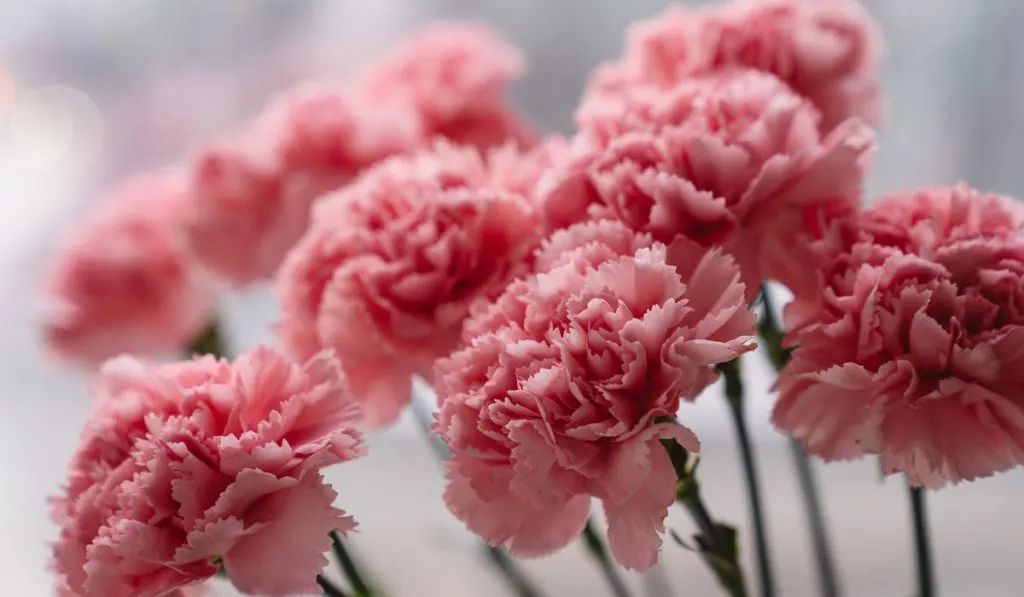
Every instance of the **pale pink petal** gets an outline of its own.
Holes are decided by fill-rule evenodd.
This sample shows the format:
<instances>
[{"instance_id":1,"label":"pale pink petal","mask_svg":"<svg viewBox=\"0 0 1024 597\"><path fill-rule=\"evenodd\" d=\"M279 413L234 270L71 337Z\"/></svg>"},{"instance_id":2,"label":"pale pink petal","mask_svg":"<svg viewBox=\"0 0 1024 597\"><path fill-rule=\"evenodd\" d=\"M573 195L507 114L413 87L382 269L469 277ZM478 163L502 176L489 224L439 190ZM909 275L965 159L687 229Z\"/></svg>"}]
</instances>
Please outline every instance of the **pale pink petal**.
<instances>
[{"instance_id":1,"label":"pale pink petal","mask_svg":"<svg viewBox=\"0 0 1024 597\"><path fill-rule=\"evenodd\" d=\"M684 427L676 425L661 425L617 447L611 466L613 471L619 471L620 483L629 479L628 484L606 485L609 495L602 500L608 522L610 547L618 562L630 570L644 571L656 564L661 541L660 535L665 529L664 523L669 507L675 502L676 488L675 471L668 455L659 440L668 439L675 441L692 453L699 452L699 445L692 433Z\"/></svg>"},{"instance_id":2,"label":"pale pink petal","mask_svg":"<svg viewBox=\"0 0 1024 597\"><path fill-rule=\"evenodd\" d=\"M537 557L547 555L566 546L579 536L589 516L591 499L587 496L566 496L564 500L543 506L534 505L510 490L498 496L481 496L465 475L466 469L456 460L448 466L448 477L449 483L444 495L446 505L472 531L493 545L506 545L512 554L522 557Z\"/></svg>"},{"instance_id":3,"label":"pale pink petal","mask_svg":"<svg viewBox=\"0 0 1024 597\"><path fill-rule=\"evenodd\" d=\"M325 484L319 474L308 474L290 489L272 494L248 513L249 520L263 524L257 531L240 539L223 557L225 567L234 585L244 592L272 597L283 597L303 593L319 593L315 578L328 563L324 553L330 549L331 541L329 533L335 529L345 533L354 527L354 521L332 505L337 493Z\"/></svg>"}]
</instances>

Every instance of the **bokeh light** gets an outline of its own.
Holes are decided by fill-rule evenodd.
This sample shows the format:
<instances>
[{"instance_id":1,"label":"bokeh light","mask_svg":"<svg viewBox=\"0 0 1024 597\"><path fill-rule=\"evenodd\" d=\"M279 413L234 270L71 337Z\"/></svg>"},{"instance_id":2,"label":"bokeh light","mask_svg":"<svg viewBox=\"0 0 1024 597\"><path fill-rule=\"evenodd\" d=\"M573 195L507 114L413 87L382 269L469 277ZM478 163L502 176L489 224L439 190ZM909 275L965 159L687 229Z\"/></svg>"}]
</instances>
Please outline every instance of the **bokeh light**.
<instances>
[{"instance_id":1,"label":"bokeh light","mask_svg":"<svg viewBox=\"0 0 1024 597\"><path fill-rule=\"evenodd\" d=\"M48 169L60 165L67 166L90 162L97 156L102 142L103 122L99 108L85 93L72 87L61 85L51 85L32 90L18 99L10 113L10 138L15 159L25 166L40 169Z\"/></svg>"}]
</instances>

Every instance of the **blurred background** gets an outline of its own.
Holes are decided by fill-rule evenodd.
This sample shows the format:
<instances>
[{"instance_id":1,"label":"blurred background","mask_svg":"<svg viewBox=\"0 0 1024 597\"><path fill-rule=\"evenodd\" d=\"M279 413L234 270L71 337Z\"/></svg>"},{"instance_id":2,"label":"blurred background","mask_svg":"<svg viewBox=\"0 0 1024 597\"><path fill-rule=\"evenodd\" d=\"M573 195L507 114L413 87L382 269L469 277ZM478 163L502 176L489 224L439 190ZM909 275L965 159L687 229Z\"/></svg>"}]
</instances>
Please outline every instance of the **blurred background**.
<instances>
[{"instance_id":1,"label":"blurred background","mask_svg":"<svg viewBox=\"0 0 1024 597\"><path fill-rule=\"evenodd\" d=\"M588 72L596 63L617 54L628 22L661 11L668 3L652 0L372 0L10 0L0 3L0 290L0 594L30 597L51 595L46 544L56 533L47 521L46 496L57 490L87 407L85 375L43 360L34 326L39 272L58 237L88 208L98 189L128 173L179 160L200 140L248 120L274 91L308 78L341 78L422 23L448 17L482 19L499 29L524 50L531 68L514 92L521 109L548 129L566 132ZM883 29L889 47L883 76L889 112L868 187L871 195L902 187L967 181L984 190L1024 196L1022 87L1024 83L1024 2L1008 0L875 0L866 2ZM481 597L502 594L503 586L480 556L477 544L442 507L440 470L411 420L372 438L370 456L329 474L341 494L340 505L359 518L362 531L354 541L363 561L395 596ZM935 494L930 502L941 585L945 597L1016 597L1024 584L1022 554L1024 474L1014 473ZM911 546L905 494L898 478L882 482L871 461L818 468L847 597L902 597L912 594ZM815 596L809 547L786 445L767 423L772 399L767 364L749 362L751 412L767 496L772 541L783 597ZM745 547L750 545L745 504L730 424L717 388L680 414L704 440L703 486L716 516L742 526ZM594 567L577 546L551 558L525 565L550 596L608 595ZM667 579L676 595L719 595L697 557L667 540L660 577L628 579L640 595ZM255 289L225 302L232 342L238 348L266 339L275 309L265 289ZM692 531L687 518L673 511L668 524L685 536Z\"/></svg>"}]
</instances>

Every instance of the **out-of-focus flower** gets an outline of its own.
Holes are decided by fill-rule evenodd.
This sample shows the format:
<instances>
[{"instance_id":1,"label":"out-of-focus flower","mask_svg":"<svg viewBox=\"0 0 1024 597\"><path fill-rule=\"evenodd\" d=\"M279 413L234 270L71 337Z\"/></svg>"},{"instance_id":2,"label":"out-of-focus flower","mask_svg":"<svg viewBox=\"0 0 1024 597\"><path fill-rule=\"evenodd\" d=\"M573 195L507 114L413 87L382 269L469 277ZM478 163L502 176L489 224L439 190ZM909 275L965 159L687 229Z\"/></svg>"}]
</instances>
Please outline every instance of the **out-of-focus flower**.
<instances>
[{"instance_id":1,"label":"out-of-focus flower","mask_svg":"<svg viewBox=\"0 0 1024 597\"><path fill-rule=\"evenodd\" d=\"M257 122L242 134L208 144L200 150L193 163L187 229L196 253L210 268L238 286L272 276L287 253L309 226L311 206L319 197L348 183L362 170L391 155L409 151L422 144L422 133L412 115L400 111L390 114L352 98L352 94L340 88L321 84L309 84L295 89L274 100Z\"/></svg>"},{"instance_id":2,"label":"out-of-focus flower","mask_svg":"<svg viewBox=\"0 0 1024 597\"><path fill-rule=\"evenodd\" d=\"M301 366L267 348L256 348L230 363L209 357L159 366L123 356L105 364L94 386L95 409L86 424L63 493L54 500L53 516L61 531L53 550L53 567L58 575L58 594L64 597L158 597L213 576L222 562L235 586L245 593L278 597L319 591L314 578L324 567L332 529L344 532L354 527L354 521L332 505L337 493L319 475L322 467L354 458L361 453L361 436L353 429L359 414L335 359L327 354L318 355Z\"/></svg>"},{"instance_id":3,"label":"out-of-focus flower","mask_svg":"<svg viewBox=\"0 0 1024 597\"><path fill-rule=\"evenodd\" d=\"M802 440L810 453L828 460L857 458L866 454L879 454L885 473L905 472L912 483L930 487L987 476L1024 463L1024 291L1024 209L1009 198L982 194L963 185L897 193L873 203L859 218L818 244L820 286L812 296L801 296L786 313L796 351L777 382L781 394L773 417L775 424Z\"/></svg>"},{"instance_id":4,"label":"out-of-focus flower","mask_svg":"<svg viewBox=\"0 0 1024 597\"><path fill-rule=\"evenodd\" d=\"M186 198L186 186L178 171L169 171L135 177L113 189L98 210L74 231L56 257L45 281L43 333L49 349L62 358L93 365L120 353L167 354L183 350L210 319L213 303L213 284L192 257L180 228L182 208Z\"/></svg>"},{"instance_id":5,"label":"out-of-focus flower","mask_svg":"<svg viewBox=\"0 0 1024 597\"><path fill-rule=\"evenodd\" d=\"M509 85L522 74L525 63L521 53L491 29L473 23L456 21L426 27L370 67L359 87L374 102L406 102L421 119L427 138L442 137L457 143L485 149L511 141L521 146L532 145L538 137L533 127L511 107L506 97Z\"/></svg>"},{"instance_id":6,"label":"out-of-focus flower","mask_svg":"<svg viewBox=\"0 0 1024 597\"><path fill-rule=\"evenodd\" d=\"M521 163L517 148L532 146L538 139L532 128L511 108L505 97L508 85L522 72L522 59L518 51L488 29L466 23L453 23L427 28L372 66L363 78L348 86L325 83L304 84L275 98L260 117L240 134L202 146L192 164L186 230L196 253L210 269L237 286L273 276L288 251L309 227L311 206L322 196L349 183L362 171L387 157L429 147L438 137L484 149L503 147ZM535 154L538 164L557 148L553 143ZM513 173L521 177L527 173L519 164ZM518 184L532 182L528 176Z\"/></svg>"},{"instance_id":7,"label":"out-of-focus flower","mask_svg":"<svg viewBox=\"0 0 1024 597\"><path fill-rule=\"evenodd\" d=\"M496 546L504 544L517 556L542 556L564 547L578 536L588 517L592 496L602 500L608 522L611 550L618 561L630 569L643 570L655 564L667 513L676 493L676 474L661 440L673 440L692 452L700 449L696 437L685 427L663 419L674 417L682 399L691 399L717 378L712 365L732 359L753 347L754 315L748 310L735 262L718 250L702 251L680 244L670 252L661 243L621 257L609 247L607 260L597 265L597 251L568 251L566 260L549 272L512 282L496 303L476 313L467 326L464 347L438 363L436 374L440 408L438 431L455 453L448 465L447 505L471 530ZM587 225L569 234L583 237L603 224Z\"/></svg>"},{"instance_id":8,"label":"out-of-focus flower","mask_svg":"<svg viewBox=\"0 0 1024 597\"><path fill-rule=\"evenodd\" d=\"M413 374L429 374L434 360L454 348L473 301L496 295L523 265L536 240L536 221L528 199L502 186L485 159L476 149L439 144L431 151L387 160L318 206L313 227L290 254L277 280L283 315L278 327L285 346L302 357L328 347L338 352L357 395L363 401L366 425L377 426L393 422L409 399Z\"/></svg>"},{"instance_id":9,"label":"out-of-focus flower","mask_svg":"<svg viewBox=\"0 0 1024 597\"><path fill-rule=\"evenodd\" d=\"M186 213L183 227L197 256L213 271L234 284L241 285L271 275L277 268L281 258L308 225L308 214L312 197L301 197L302 201L290 202L285 199L285 177L268 141L260 136L247 135L236 138L220 140L201 149L191 166L189 209Z\"/></svg>"},{"instance_id":10,"label":"out-of-focus flower","mask_svg":"<svg viewBox=\"0 0 1024 597\"><path fill-rule=\"evenodd\" d=\"M339 179L349 180L368 166L393 155L407 152L423 143L424 135L414 114L372 104L356 92L331 83L306 83L275 98L261 117L261 125L273 142L274 151L285 172L304 172L330 174Z\"/></svg>"},{"instance_id":11,"label":"out-of-focus flower","mask_svg":"<svg viewBox=\"0 0 1024 597\"><path fill-rule=\"evenodd\" d=\"M822 138L818 126L819 114L810 103L793 93L777 77L757 71L737 71L690 81L671 90L633 95L627 105L599 102L590 111L591 119L576 138L568 159L546 177L538 194L547 229L589 217L618 219L635 230L653 234L654 240L667 243L683 237L705 247L722 245L738 260L748 292L756 293L762 278L776 279L793 287L807 284L792 267L792 257L832 219L858 209L865 155L872 146L872 131L852 119Z\"/></svg>"},{"instance_id":12,"label":"out-of-focus flower","mask_svg":"<svg viewBox=\"0 0 1024 597\"><path fill-rule=\"evenodd\" d=\"M599 67L592 79L587 95L589 99L617 97L647 86L668 89L689 78L738 67L762 70L780 78L797 93L811 101L822 114L821 129L828 132L850 117L859 117L873 124L881 122L883 109L878 78L882 49L881 36L876 25L857 0L745 0L701 9L670 8L660 16L633 25L628 35L624 56L620 61Z\"/></svg>"},{"instance_id":13,"label":"out-of-focus flower","mask_svg":"<svg viewBox=\"0 0 1024 597\"><path fill-rule=\"evenodd\" d=\"M553 135L543 139L530 149L523 149L510 141L485 152L492 185L529 198L532 203L536 201L538 185L547 172L563 161L570 147L568 140L558 135Z\"/></svg>"}]
</instances>

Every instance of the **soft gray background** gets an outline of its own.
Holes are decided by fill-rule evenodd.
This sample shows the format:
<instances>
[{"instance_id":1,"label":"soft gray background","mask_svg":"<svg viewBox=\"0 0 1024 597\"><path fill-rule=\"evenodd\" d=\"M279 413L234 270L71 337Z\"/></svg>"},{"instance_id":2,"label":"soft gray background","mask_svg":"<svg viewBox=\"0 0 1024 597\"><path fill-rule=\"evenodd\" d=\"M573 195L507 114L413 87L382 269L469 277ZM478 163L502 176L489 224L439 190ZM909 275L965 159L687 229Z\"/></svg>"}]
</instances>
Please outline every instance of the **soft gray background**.
<instances>
[{"instance_id":1,"label":"soft gray background","mask_svg":"<svg viewBox=\"0 0 1024 597\"><path fill-rule=\"evenodd\" d=\"M447 0L78 0L9 0L0 4L0 74L7 71L16 83L13 96L0 81L0 351L0 594L22 597L51 595L45 542L53 537L44 499L57 488L87 406L82 375L42 361L33 326L39 273L58 234L86 209L96 187L133 170L176 160L196 141L248 118L272 91L307 77L338 78L422 22L449 16L483 18L498 27L525 50L532 69L514 92L523 109L544 125L565 132L587 72L597 61L616 54L627 22L660 10L666 3L649 0ZM1024 196L1024 171L1019 167L1024 116L1020 109L1024 3L1014 0L875 0L867 4L881 22L890 47L883 77L891 105L869 185L872 194L901 187L967 180L981 188ZM369 458L331 472L344 506L362 521L358 547L394 595L468 597L499 595L501 585L478 558L475 544L442 507L437 467L409 420L373 439ZM1021 595L1022 475L1016 473L936 494L930 503L944 597L1008 597ZM897 478L881 484L870 462L820 468L848 597L901 597L912 594L905 498ZM753 418L768 496L771 531L783 597L813 596L809 555L784 444L766 423L771 404L767 366L750 362ZM705 441L704 487L717 516L745 525L746 511L727 419L716 390L682 413ZM551 558L526 564L552 596L603 595L605 589L577 547ZM263 340L274 310L262 289L229 300L232 331L239 346ZM678 595L718 595L694 556L668 543L663 567ZM669 525L686 535L689 521L674 511Z\"/></svg>"}]
</instances>

